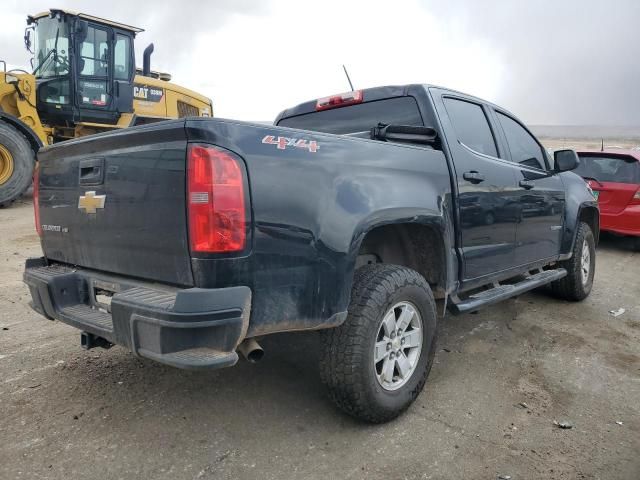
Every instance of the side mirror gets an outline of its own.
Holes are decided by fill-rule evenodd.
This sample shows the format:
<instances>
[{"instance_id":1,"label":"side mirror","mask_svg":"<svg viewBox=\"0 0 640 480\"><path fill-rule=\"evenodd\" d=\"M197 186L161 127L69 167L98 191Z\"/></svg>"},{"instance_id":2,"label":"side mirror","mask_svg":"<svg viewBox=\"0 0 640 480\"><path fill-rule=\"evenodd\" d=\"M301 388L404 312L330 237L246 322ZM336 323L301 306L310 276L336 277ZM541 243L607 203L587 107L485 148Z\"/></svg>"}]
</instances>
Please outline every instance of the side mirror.
<instances>
[{"instance_id":1,"label":"side mirror","mask_svg":"<svg viewBox=\"0 0 640 480\"><path fill-rule=\"evenodd\" d=\"M88 33L88 22L83 20L77 20L75 26L76 39L78 43L81 43L85 41Z\"/></svg>"},{"instance_id":2,"label":"side mirror","mask_svg":"<svg viewBox=\"0 0 640 480\"><path fill-rule=\"evenodd\" d=\"M31 36L32 32L34 29L34 27L28 27L25 29L24 38L24 43L26 48L28 52L32 54L34 53L32 49L32 41Z\"/></svg>"},{"instance_id":3,"label":"side mirror","mask_svg":"<svg viewBox=\"0 0 640 480\"><path fill-rule=\"evenodd\" d=\"M566 149L568 150L559 150L554 152L555 172L562 172L569 171L574 169L578 166L580 162L579 158L577 154L574 150Z\"/></svg>"},{"instance_id":4,"label":"side mirror","mask_svg":"<svg viewBox=\"0 0 640 480\"><path fill-rule=\"evenodd\" d=\"M404 142L426 144L434 146L438 143L438 134L432 127L405 125L391 125L379 123L378 126L371 129L371 138L379 140L388 141Z\"/></svg>"}]
</instances>

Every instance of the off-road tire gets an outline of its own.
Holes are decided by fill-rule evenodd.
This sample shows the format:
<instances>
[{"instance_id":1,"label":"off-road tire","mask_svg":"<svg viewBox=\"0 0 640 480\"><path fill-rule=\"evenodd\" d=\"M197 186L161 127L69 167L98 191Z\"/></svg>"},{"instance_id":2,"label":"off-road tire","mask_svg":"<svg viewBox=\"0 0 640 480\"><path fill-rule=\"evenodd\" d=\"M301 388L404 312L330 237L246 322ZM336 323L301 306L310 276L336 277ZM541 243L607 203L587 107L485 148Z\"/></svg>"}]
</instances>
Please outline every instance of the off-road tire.
<instances>
[{"instance_id":1,"label":"off-road tire","mask_svg":"<svg viewBox=\"0 0 640 480\"><path fill-rule=\"evenodd\" d=\"M4 184L0 185L0 207L5 207L9 205L28 189L31 184L35 162L35 153L25 136L14 127L5 122L0 121L0 142L11 154L13 158L13 172L11 176Z\"/></svg>"},{"instance_id":2,"label":"off-road tire","mask_svg":"<svg viewBox=\"0 0 640 480\"><path fill-rule=\"evenodd\" d=\"M552 293L559 298L572 301L580 301L586 298L591 292L595 270L596 257L595 250L595 241L593 233L588 224L581 222L578 229L574 246L571 258L560 263L560 267L565 268L568 273L565 277L552 283L551 286ZM587 242L590 253L590 264L588 281L583 284L581 271L582 265L582 249L585 242Z\"/></svg>"},{"instance_id":3,"label":"off-road tire","mask_svg":"<svg viewBox=\"0 0 640 480\"><path fill-rule=\"evenodd\" d=\"M351 416L371 423L383 423L396 417L408 408L422 390L432 365L435 353L437 316L433 295L427 281L417 272L401 266L382 264L371 264L360 267L355 273L347 319L341 326L323 332L323 345L320 364L321 379L328 389L329 396L338 407ZM395 305L402 301L409 302L417 308L422 320L422 349L414 371L403 386L393 391L383 389L376 377L374 359L374 347L382 317Z\"/></svg>"}]
</instances>

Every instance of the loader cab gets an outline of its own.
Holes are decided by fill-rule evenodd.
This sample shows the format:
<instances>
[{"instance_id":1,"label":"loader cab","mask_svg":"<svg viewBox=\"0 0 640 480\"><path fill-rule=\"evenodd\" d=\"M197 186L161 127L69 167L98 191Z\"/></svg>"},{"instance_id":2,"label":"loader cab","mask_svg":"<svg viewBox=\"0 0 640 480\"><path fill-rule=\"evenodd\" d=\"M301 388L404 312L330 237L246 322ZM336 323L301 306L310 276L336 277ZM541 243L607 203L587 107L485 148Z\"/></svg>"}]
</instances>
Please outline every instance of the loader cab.
<instances>
[{"instance_id":1,"label":"loader cab","mask_svg":"<svg viewBox=\"0 0 640 480\"><path fill-rule=\"evenodd\" d=\"M141 29L85 15L59 10L50 11L27 19L34 35L28 30L25 36L26 47L34 54L33 66L37 84L37 109L43 121L52 125L71 125L81 122L116 124L121 113L133 112L133 82L136 71L133 44L135 36Z\"/></svg>"}]
</instances>

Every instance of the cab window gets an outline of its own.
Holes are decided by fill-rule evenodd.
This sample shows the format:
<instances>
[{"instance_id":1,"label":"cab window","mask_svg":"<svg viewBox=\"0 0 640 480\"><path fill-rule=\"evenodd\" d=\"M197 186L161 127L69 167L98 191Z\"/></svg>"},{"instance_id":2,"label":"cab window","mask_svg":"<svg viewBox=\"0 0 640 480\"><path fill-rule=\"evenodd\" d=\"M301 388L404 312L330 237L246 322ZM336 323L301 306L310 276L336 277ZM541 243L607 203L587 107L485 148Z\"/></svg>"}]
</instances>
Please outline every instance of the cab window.
<instances>
[{"instance_id":1,"label":"cab window","mask_svg":"<svg viewBox=\"0 0 640 480\"><path fill-rule=\"evenodd\" d=\"M459 142L473 151L494 157L498 156L497 150L494 138L486 116L481 105L456 98L446 97L443 99L447 113L455 131Z\"/></svg>"},{"instance_id":2,"label":"cab window","mask_svg":"<svg viewBox=\"0 0 640 480\"><path fill-rule=\"evenodd\" d=\"M546 170L546 165L544 151L540 145L535 139L525 128L512 118L500 112L496 112L500 124L504 132L511 155L511 160L516 163L541 170Z\"/></svg>"},{"instance_id":3,"label":"cab window","mask_svg":"<svg viewBox=\"0 0 640 480\"><path fill-rule=\"evenodd\" d=\"M86 76L97 76L108 77L109 53L108 38L107 31L99 28L89 26L86 39L80 44L80 74Z\"/></svg>"},{"instance_id":4,"label":"cab window","mask_svg":"<svg viewBox=\"0 0 640 480\"><path fill-rule=\"evenodd\" d=\"M130 61L131 43L131 39L125 35L118 34L116 37L116 41L114 49L114 78L117 80L129 80L130 76L131 65Z\"/></svg>"}]
</instances>

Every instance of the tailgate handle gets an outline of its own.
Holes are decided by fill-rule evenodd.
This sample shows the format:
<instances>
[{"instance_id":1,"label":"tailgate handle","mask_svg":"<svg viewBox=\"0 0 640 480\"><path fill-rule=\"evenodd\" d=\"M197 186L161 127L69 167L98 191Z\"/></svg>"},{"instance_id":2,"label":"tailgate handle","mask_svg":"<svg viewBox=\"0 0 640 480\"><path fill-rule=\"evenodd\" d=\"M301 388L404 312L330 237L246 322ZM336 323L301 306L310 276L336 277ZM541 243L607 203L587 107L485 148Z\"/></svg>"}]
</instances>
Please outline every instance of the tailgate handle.
<instances>
[{"instance_id":1,"label":"tailgate handle","mask_svg":"<svg viewBox=\"0 0 640 480\"><path fill-rule=\"evenodd\" d=\"M79 185L101 185L104 181L104 158L97 158L95 159L81 160L79 167L80 168L79 175Z\"/></svg>"}]
</instances>

